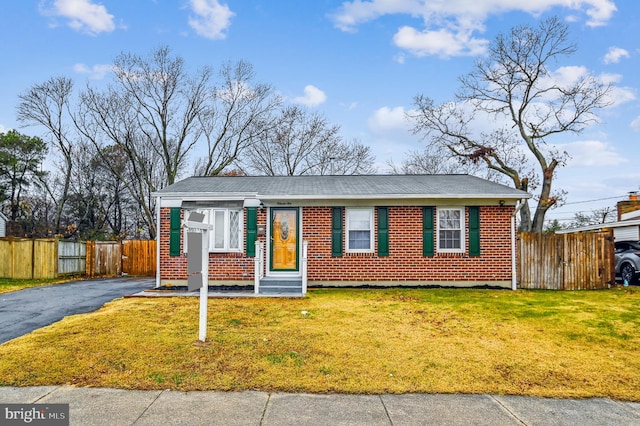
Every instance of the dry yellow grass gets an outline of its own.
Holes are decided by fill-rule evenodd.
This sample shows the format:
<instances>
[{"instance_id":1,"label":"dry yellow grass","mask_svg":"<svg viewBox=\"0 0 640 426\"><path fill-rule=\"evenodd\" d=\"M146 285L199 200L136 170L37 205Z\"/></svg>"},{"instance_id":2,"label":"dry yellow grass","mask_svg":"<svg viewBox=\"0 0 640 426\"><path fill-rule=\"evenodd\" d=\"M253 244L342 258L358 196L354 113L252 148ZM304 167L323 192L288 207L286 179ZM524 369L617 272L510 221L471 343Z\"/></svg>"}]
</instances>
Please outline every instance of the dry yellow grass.
<instances>
[{"instance_id":1,"label":"dry yellow grass","mask_svg":"<svg viewBox=\"0 0 640 426\"><path fill-rule=\"evenodd\" d=\"M46 285L57 284L70 281L70 278L56 279L25 280L21 279L0 278L0 294L10 292L16 291L31 287L44 286Z\"/></svg>"},{"instance_id":2,"label":"dry yellow grass","mask_svg":"<svg viewBox=\"0 0 640 426\"><path fill-rule=\"evenodd\" d=\"M197 298L125 299L114 301L95 313L75 316L0 346L0 384L21 386L63 384L141 389L218 390L245 390L359 393L483 393L533 395L551 397L607 397L640 402L640 289L617 289L607 291L571 292L412 289L408 290L315 290L303 299L209 299L208 342L198 342L198 302Z\"/></svg>"}]
</instances>

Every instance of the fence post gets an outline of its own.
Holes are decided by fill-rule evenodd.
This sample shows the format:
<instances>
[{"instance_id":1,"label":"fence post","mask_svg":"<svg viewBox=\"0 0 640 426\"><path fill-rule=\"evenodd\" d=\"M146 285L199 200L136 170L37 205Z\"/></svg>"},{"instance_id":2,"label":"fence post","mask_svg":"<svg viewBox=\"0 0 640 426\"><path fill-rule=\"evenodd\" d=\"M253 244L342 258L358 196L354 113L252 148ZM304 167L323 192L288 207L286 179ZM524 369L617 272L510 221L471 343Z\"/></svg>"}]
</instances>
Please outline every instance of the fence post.
<instances>
[{"instance_id":1,"label":"fence post","mask_svg":"<svg viewBox=\"0 0 640 426\"><path fill-rule=\"evenodd\" d=\"M95 241L87 241L86 244L86 276L91 279L94 275L95 267L95 258L94 260L95 252Z\"/></svg>"}]
</instances>

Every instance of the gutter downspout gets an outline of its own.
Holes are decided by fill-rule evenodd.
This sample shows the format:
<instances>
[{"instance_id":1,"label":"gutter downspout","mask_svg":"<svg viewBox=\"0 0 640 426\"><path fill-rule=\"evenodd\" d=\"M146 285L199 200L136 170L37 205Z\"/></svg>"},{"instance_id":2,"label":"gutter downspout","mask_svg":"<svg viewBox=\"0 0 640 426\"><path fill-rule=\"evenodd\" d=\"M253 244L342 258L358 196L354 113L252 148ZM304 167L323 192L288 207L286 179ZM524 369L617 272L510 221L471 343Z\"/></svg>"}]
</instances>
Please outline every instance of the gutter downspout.
<instances>
[{"instance_id":1,"label":"gutter downspout","mask_svg":"<svg viewBox=\"0 0 640 426\"><path fill-rule=\"evenodd\" d=\"M519 200L515 210L511 216L511 249L512 279L511 288L513 291L517 290L517 280L516 257L516 216L521 209L524 205L524 198L523 200Z\"/></svg>"},{"instance_id":2,"label":"gutter downspout","mask_svg":"<svg viewBox=\"0 0 640 426\"><path fill-rule=\"evenodd\" d=\"M161 197L157 197L156 206L156 283L155 287L159 289L161 282L161 274L160 267L161 269L160 256L160 223L161 201Z\"/></svg>"}]
</instances>

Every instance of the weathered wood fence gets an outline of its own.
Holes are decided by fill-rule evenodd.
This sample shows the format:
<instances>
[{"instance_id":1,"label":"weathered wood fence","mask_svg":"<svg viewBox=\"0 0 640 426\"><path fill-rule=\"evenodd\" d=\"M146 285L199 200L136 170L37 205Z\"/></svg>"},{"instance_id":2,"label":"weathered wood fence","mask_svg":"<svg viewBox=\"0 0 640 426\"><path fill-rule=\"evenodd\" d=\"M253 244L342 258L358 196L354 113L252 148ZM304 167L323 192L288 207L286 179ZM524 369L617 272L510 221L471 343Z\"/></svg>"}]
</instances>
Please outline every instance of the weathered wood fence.
<instances>
[{"instance_id":1,"label":"weathered wood fence","mask_svg":"<svg viewBox=\"0 0 640 426\"><path fill-rule=\"evenodd\" d=\"M111 276L117 276L122 275L122 246L120 242L110 242L86 241L87 257L87 266L86 277Z\"/></svg>"},{"instance_id":2,"label":"weathered wood fence","mask_svg":"<svg viewBox=\"0 0 640 426\"><path fill-rule=\"evenodd\" d=\"M65 275L81 275L89 277L131 275L154 276L156 269L156 240L127 240L120 242L74 242L50 239L0 238L0 277L23 279L38 279L55 278Z\"/></svg>"},{"instance_id":3,"label":"weathered wood fence","mask_svg":"<svg viewBox=\"0 0 640 426\"><path fill-rule=\"evenodd\" d=\"M58 268L57 275L78 275L86 273L86 260L87 256L85 243L59 240L58 243Z\"/></svg>"},{"instance_id":4,"label":"weathered wood fence","mask_svg":"<svg viewBox=\"0 0 640 426\"><path fill-rule=\"evenodd\" d=\"M525 289L546 289L565 290L598 289L609 288L615 281L614 239L611 231L584 233L560 234L519 233L518 272L518 287Z\"/></svg>"}]
</instances>

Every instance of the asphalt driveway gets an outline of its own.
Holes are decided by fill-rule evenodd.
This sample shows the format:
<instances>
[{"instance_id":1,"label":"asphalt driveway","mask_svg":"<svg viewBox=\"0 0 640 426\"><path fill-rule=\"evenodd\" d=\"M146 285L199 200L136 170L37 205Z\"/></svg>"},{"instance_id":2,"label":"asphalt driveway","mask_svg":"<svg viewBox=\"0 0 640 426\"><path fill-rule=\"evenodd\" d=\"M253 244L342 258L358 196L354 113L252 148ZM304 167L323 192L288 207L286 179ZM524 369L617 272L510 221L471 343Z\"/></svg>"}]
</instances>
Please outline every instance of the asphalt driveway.
<instances>
[{"instance_id":1,"label":"asphalt driveway","mask_svg":"<svg viewBox=\"0 0 640 426\"><path fill-rule=\"evenodd\" d=\"M66 316L94 311L106 303L118 298L152 288L156 279L147 277L137 278L127 277L78 281L41 287L35 287L8 293L0 294L0 344L58 321Z\"/></svg>"}]
</instances>

